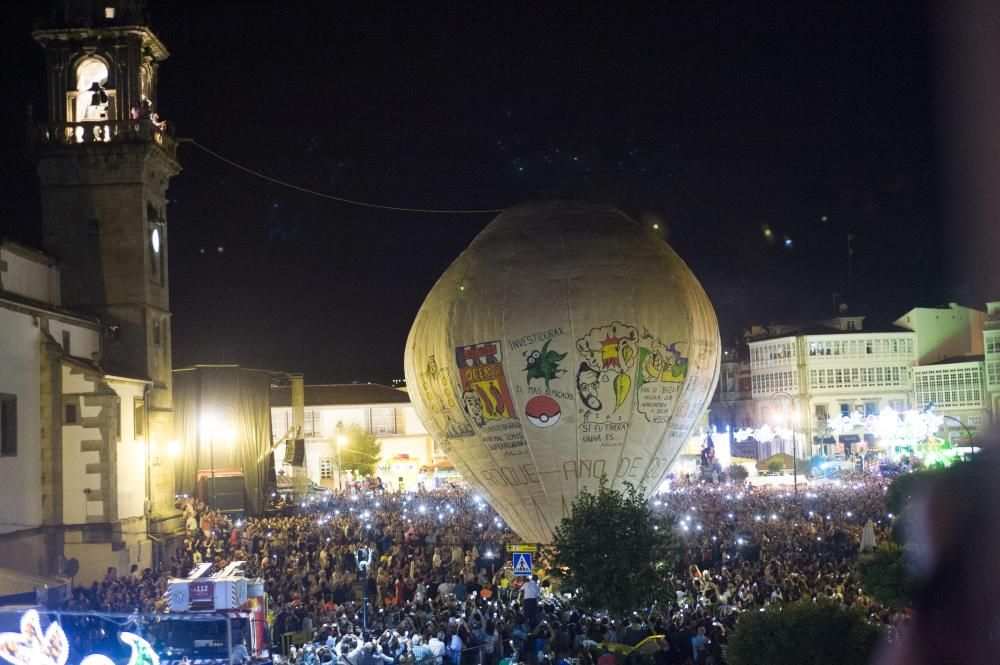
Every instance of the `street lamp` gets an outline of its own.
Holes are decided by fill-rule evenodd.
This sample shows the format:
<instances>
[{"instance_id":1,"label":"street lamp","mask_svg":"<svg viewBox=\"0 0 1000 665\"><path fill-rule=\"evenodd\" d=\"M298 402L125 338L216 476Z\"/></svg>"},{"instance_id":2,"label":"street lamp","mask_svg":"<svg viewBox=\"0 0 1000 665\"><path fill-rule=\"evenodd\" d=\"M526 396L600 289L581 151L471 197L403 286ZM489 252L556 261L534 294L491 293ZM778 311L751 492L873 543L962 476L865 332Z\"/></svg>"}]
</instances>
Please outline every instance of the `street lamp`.
<instances>
[{"instance_id":1,"label":"street lamp","mask_svg":"<svg viewBox=\"0 0 1000 665\"><path fill-rule=\"evenodd\" d=\"M209 441L210 453L211 507L214 511L217 507L216 502L216 481L214 461L214 447L216 439L221 437L224 443L231 443L235 438L235 431L215 411L207 411L202 414L201 427L202 433L206 435Z\"/></svg>"},{"instance_id":2,"label":"street lamp","mask_svg":"<svg viewBox=\"0 0 1000 665\"><path fill-rule=\"evenodd\" d=\"M967 425L960 419L954 416L939 413L938 416L946 420L953 421L963 428L969 440L969 446L972 455L975 455L976 451L973 436ZM934 407L934 402L929 402L924 408L924 413L930 413Z\"/></svg>"},{"instance_id":3,"label":"street lamp","mask_svg":"<svg viewBox=\"0 0 1000 665\"><path fill-rule=\"evenodd\" d=\"M794 405L794 400L790 394L783 392L778 392L773 394L771 400L773 404L781 403L784 407L785 413L777 414L774 416L779 425L790 411L790 417L788 417L791 434L793 453L792 452L793 470L793 479L794 491L796 495L798 491L797 474L797 446L795 429L798 419L798 411L793 409Z\"/></svg>"},{"instance_id":4,"label":"street lamp","mask_svg":"<svg viewBox=\"0 0 1000 665\"><path fill-rule=\"evenodd\" d=\"M337 482L338 491L342 491L342 470L341 447L347 444L348 438L343 432L343 421L338 421L336 428L337 433L336 438L337 464L338 484Z\"/></svg>"}]
</instances>

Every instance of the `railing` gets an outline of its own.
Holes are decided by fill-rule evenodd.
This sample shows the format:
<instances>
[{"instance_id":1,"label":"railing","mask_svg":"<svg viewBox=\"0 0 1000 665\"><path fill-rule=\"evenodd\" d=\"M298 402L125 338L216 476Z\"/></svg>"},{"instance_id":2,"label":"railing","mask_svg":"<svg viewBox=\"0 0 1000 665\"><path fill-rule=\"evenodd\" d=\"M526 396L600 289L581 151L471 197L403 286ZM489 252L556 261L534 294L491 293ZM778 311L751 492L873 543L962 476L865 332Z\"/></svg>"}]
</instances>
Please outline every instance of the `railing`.
<instances>
[{"instance_id":1,"label":"railing","mask_svg":"<svg viewBox=\"0 0 1000 665\"><path fill-rule=\"evenodd\" d=\"M463 665L490 665L508 657L508 662L516 662L518 653L511 647L504 648L500 641L493 645L493 653L486 653L487 645L478 645L463 648L461 654L454 654L446 647L437 656L425 644L421 656L417 657L409 647L395 661L407 665L453 665L456 659ZM282 637L280 656L272 660L276 663L287 664L300 661L291 659L289 647L293 646L298 650L309 644L319 655L319 661L324 663L329 662L329 649L321 642L311 642L298 639L302 633L285 633Z\"/></svg>"},{"instance_id":2,"label":"railing","mask_svg":"<svg viewBox=\"0 0 1000 665\"><path fill-rule=\"evenodd\" d=\"M162 148L172 158L176 156L176 143L163 129L156 126L148 119L134 120L98 121L55 123L34 123L28 125L28 142L30 146L68 146L80 144L132 143L154 143Z\"/></svg>"}]
</instances>

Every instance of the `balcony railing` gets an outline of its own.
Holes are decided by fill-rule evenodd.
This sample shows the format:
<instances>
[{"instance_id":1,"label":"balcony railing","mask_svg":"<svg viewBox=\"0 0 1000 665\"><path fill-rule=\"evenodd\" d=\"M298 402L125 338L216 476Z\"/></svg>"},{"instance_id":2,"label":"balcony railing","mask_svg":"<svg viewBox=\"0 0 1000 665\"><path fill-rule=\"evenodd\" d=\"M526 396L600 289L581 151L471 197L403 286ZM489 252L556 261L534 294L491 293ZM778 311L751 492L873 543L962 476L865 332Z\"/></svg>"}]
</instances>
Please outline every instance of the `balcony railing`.
<instances>
[{"instance_id":1,"label":"balcony railing","mask_svg":"<svg viewBox=\"0 0 1000 665\"><path fill-rule=\"evenodd\" d=\"M34 123L28 125L28 142L31 147L48 146L70 146L75 145L119 143L153 143L159 146L172 158L176 158L176 142L162 129L157 127L148 119L134 120L98 121L55 123Z\"/></svg>"}]
</instances>

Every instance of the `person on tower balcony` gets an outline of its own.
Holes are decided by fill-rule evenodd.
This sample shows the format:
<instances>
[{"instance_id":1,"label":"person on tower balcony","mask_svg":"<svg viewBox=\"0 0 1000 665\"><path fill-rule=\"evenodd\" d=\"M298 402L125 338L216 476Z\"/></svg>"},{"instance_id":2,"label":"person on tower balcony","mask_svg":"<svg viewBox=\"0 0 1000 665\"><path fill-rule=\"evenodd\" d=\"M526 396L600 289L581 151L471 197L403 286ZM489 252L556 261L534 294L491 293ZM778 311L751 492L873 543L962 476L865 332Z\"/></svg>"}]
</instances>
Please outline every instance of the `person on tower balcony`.
<instances>
[{"instance_id":1,"label":"person on tower balcony","mask_svg":"<svg viewBox=\"0 0 1000 665\"><path fill-rule=\"evenodd\" d=\"M162 120L156 111L153 111L149 117L151 122L155 128L161 131L165 130L167 125L166 121Z\"/></svg>"}]
</instances>

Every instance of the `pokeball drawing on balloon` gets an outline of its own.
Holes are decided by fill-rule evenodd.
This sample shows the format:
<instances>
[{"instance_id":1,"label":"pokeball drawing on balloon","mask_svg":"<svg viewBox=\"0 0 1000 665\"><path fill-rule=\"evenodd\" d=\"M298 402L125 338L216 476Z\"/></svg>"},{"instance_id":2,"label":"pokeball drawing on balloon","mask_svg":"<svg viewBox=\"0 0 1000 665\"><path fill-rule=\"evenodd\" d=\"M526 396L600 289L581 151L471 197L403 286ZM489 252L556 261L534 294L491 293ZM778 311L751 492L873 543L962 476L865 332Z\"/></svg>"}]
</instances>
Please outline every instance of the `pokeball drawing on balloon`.
<instances>
[{"instance_id":1,"label":"pokeball drawing on balloon","mask_svg":"<svg viewBox=\"0 0 1000 665\"><path fill-rule=\"evenodd\" d=\"M536 396L529 400L525 407L525 414L532 425L542 428L549 427L555 424L560 420L561 412L559 405L553 398L546 396Z\"/></svg>"}]
</instances>

